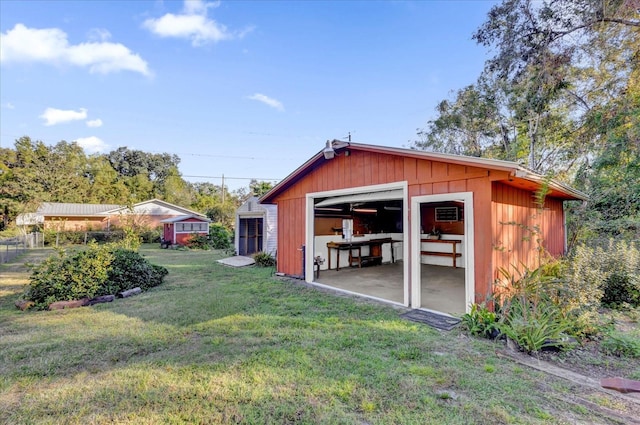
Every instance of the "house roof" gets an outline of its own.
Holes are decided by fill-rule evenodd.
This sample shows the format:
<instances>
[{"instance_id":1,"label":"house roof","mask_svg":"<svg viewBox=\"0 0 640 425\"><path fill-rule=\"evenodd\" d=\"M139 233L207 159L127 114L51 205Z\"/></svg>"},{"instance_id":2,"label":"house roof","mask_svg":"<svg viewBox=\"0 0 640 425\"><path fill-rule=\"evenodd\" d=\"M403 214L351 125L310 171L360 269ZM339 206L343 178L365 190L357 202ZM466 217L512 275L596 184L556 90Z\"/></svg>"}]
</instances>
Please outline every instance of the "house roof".
<instances>
[{"instance_id":1,"label":"house roof","mask_svg":"<svg viewBox=\"0 0 640 425\"><path fill-rule=\"evenodd\" d=\"M572 200L587 200L587 195L560 182L546 179L543 175L533 172L518 164L510 161L431 152L411 149L382 146L340 141L335 140L330 144L337 153L345 150L378 153L442 162L508 172L510 176L508 184L533 190L540 188L546 181L551 191L550 195L561 199ZM324 158L323 149L295 170L259 199L262 204L272 203L275 197L293 185L305 175L324 161L331 161Z\"/></svg>"},{"instance_id":2,"label":"house roof","mask_svg":"<svg viewBox=\"0 0 640 425\"><path fill-rule=\"evenodd\" d=\"M111 215L127 211L131 209L135 211L144 212L148 214L154 215L154 207L177 211L183 215L190 215L202 217L206 217L205 215L195 211L173 204L157 199L153 199L137 203L130 207L117 205L113 208L106 211L107 214ZM158 210L158 215L163 215Z\"/></svg>"},{"instance_id":3,"label":"house roof","mask_svg":"<svg viewBox=\"0 0 640 425\"><path fill-rule=\"evenodd\" d=\"M41 203L35 213L28 213L20 214L17 218L17 222L27 225L42 223L45 217L100 217L104 218L132 210L137 213L149 215L167 215L192 216L196 218L207 220L206 216L195 211L182 207L157 199L153 199L135 204L131 207L114 204L97 204L65 203L45 202Z\"/></svg>"},{"instance_id":4,"label":"house roof","mask_svg":"<svg viewBox=\"0 0 640 425\"><path fill-rule=\"evenodd\" d=\"M119 205L111 204L92 204L70 203L63 203L43 202L37 210L36 214L43 216L108 216L107 211L115 208L119 208Z\"/></svg>"},{"instance_id":5,"label":"house roof","mask_svg":"<svg viewBox=\"0 0 640 425\"><path fill-rule=\"evenodd\" d=\"M211 220L206 217L204 217L200 215L182 215L184 216L179 216L173 217L159 221L162 223L174 223L182 221L189 219L196 219L205 222L211 222Z\"/></svg>"}]
</instances>

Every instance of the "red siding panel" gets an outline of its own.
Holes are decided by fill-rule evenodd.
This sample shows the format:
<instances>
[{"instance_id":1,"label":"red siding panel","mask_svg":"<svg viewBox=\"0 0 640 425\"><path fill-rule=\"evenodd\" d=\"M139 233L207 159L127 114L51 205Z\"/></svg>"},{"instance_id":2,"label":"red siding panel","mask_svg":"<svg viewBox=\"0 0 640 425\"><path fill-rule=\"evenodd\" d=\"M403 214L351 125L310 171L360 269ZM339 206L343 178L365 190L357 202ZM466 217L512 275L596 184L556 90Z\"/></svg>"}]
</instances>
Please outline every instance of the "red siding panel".
<instances>
[{"instance_id":1,"label":"red siding panel","mask_svg":"<svg viewBox=\"0 0 640 425\"><path fill-rule=\"evenodd\" d=\"M496 268L494 277L498 277L497 270L502 267L512 273L517 273L516 268L522 270L525 266L532 269L539 266L538 239L541 244L551 255L558 256L562 255L564 250L564 236L563 203L560 199L546 198L543 209L539 209L535 202L535 198L532 192L503 184L495 181L492 186L492 217L494 253L493 258Z\"/></svg>"}]
</instances>

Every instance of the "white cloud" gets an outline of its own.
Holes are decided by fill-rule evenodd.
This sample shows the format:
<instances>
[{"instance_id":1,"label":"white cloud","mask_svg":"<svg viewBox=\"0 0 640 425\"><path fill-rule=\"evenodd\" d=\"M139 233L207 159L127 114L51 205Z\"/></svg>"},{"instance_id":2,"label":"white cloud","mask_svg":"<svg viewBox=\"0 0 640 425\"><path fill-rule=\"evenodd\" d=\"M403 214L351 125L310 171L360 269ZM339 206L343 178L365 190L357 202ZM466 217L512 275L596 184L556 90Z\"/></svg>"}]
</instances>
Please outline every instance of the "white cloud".
<instances>
[{"instance_id":1,"label":"white cloud","mask_svg":"<svg viewBox=\"0 0 640 425\"><path fill-rule=\"evenodd\" d=\"M12 110L16 108L15 107L12 103L8 102L4 104L3 103L2 108L3 108Z\"/></svg>"},{"instance_id":2,"label":"white cloud","mask_svg":"<svg viewBox=\"0 0 640 425\"><path fill-rule=\"evenodd\" d=\"M91 41L106 41L110 39L111 38L111 34L108 30L99 28L94 28L89 31L88 35L88 39Z\"/></svg>"},{"instance_id":3,"label":"white cloud","mask_svg":"<svg viewBox=\"0 0 640 425\"><path fill-rule=\"evenodd\" d=\"M77 120L83 120L87 118L87 110L81 107L78 111L70 110L63 110L52 108L47 108L42 115L38 116L45 120L44 126L50 126L58 124L72 121Z\"/></svg>"},{"instance_id":4,"label":"white cloud","mask_svg":"<svg viewBox=\"0 0 640 425\"><path fill-rule=\"evenodd\" d=\"M217 42L244 36L246 33L246 30L238 35L232 33L223 25L207 17L208 8L218 7L219 3L206 2L201 0L185 0L184 7L182 13L178 14L168 13L157 19L148 19L144 21L143 26L150 31L155 34L162 37L169 37L189 39L193 46L199 46L211 42Z\"/></svg>"},{"instance_id":5,"label":"white cloud","mask_svg":"<svg viewBox=\"0 0 640 425\"><path fill-rule=\"evenodd\" d=\"M86 121L86 125L89 127L94 128L100 127L104 124L103 123L101 119L97 119L93 120L90 120Z\"/></svg>"},{"instance_id":6,"label":"white cloud","mask_svg":"<svg viewBox=\"0 0 640 425\"><path fill-rule=\"evenodd\" d=\"M257 93L251 96L248 96L248 99L255 100L263 103L271 107L280 111L284 111L284 107L282 103L279 101L275 99L269 97L263 94Z\"/></svg>"},{"instance_id":7,"label":"white cloud","mask_svg":"<svg viewBox=\"0 0 640 425\"><path fill-rule=\"evenodd\" d=\"M105 37L108 38L109 34L103 30L98 30L103 41L94 41L73 45L69 44L66 33L58 28L35 29L29 28L22 24L16 24L14 28L0 35L0 63L21 62L39 62L51 64L68 64L76 66L87 67L91 73L106 73L126 70L140 73L147 76L151 75L148 65L139 55L133 53L125 46L119 43L104 42Z\"/></svg>"},{"instance_id":8,"label":"white cloud","mask_svg":"<svg viewBox=\"0 0 640 425\"><path fill-rule=\"evenodd\" d=\"M109 146L104 141L99 138L95 136L91 136L89 137L76 139L75 142L85 150L88 154L102 152L108 150Z\"/></svg>"}]
</instances>

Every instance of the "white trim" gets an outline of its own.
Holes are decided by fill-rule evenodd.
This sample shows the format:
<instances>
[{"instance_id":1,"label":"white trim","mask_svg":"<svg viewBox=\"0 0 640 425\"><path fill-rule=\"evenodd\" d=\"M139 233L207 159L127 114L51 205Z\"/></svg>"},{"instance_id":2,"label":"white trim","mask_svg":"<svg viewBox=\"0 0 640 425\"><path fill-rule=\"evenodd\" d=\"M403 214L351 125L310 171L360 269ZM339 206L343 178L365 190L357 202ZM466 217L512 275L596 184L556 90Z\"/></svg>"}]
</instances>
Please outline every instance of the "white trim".
<instances>
[{"instance_id":1,"label":"white trim","mask_svg":"<svg viewBox=\"0 0 640 425\"><path fill-rule=\"evenodd\" d=\"M312 285L318 287L331 290L338 292L347 294L366 298L382 302L400 306L406 306L405 304L386 299L373 296L361 293L351 291L324 284L317 282L306 282Z\"/></svg>"},{"instance_id":2,"label":"white trim","mask_svg":"<svg viewBox=\"0 0 640 425\"><path fill-rule=\"evenodd\" d=\"M413 308L420 308L421 304L421 281L420 238L420 204L425 203L463 200L465 209L464 232L465 237L464 250L465 274L465 312L469 312L471 304L474 302L475 290L475 251L473 192L458 192L432 195L414 196L411 200L411 252L414 254L410 257L411 267L411 275L412 289L411 304Z\"/></svg>"},{"instance_id":3,"label":"white trim","mask_svg":"<svg viewBox=\"0 0 640 425\"><path fill-rule=\"evenodd\" d=\"M314 227L314 198L323 198L344 195L350 195L358 193L367 193L402 189L403 193L403 259L409 258L409 224L408 181L400 181L392 183L364 186L326 191L322 192L306 193L305 245L307 248L305 252L305 274L304 278L307 283L318 284L314 282L314 248L315 244ZM403 263L403 275L404 301L401 305L409 307L409 285L410 279L409 261L404 260ZM391 302L388 299L382 301Z\"/></svg>"}]
</instances>

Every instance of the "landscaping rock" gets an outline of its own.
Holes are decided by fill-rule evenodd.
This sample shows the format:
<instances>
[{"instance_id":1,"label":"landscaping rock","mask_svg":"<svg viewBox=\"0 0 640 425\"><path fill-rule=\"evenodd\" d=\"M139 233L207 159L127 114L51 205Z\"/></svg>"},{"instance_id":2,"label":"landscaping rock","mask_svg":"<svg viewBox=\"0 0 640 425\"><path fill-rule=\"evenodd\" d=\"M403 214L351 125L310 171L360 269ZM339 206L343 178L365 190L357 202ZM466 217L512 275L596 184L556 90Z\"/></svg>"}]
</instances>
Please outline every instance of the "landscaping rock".
<instances>
[{"instance_id":1,"label":"landscaping rock","mask_svg":"<svg viewBox=\"0 0 640 425\"><path fill-rule=\"evenodd\" d=\"M622 393L635 392L640 392L640 381L632 380L619 377L613 378L602 378L600 382L603 388L612 389L618 391Z\"/></svg>"},{"instance_id":2,"label":"landscaping rock","mask_svg":"<svg viewBox=\"0 0 640 425\"><path fill-rule=\"evenodd\" d=\"M94 304L111 302L115 300L115 295L104 295L98 297L92 298L89 302L90 305L94 305Z\"/></svg>"},{"instance_id":3,"label":"landscaping rock","mask_svg":"<svg viewBox=\"0 0 640 425\"><path fill-rule=\"evenodd\" d=\"M65 301L61 301L55 302L49 305L49 310L58 310L72 308L76 308L85 306L89 305L89 298L84 298L79 300Z\"/></svg>"},{"instance_id":4,"label":"landscaping rock","mask_svg":"<svg viewBox=\"0 0 640 425\"><path fill-rule=\"evenodd\" d=\"M117 294L118 298L124 298L129 297L134 295L139 294L143 291L142 290L139 286L135 288L129 290L123 291Z\"/></svg>"},{"instance_id":5,"label":"landscaping rock","mask_svg":"<svg viewBox=\"0 0 640 425\"><path fill-rule=\"evenodd\" d=\"M19 309L23 311L24 311L30 308L36 304L33 301L29 300L20 299L15 302L15 306Z\"/></svg>"}]
</instances>

